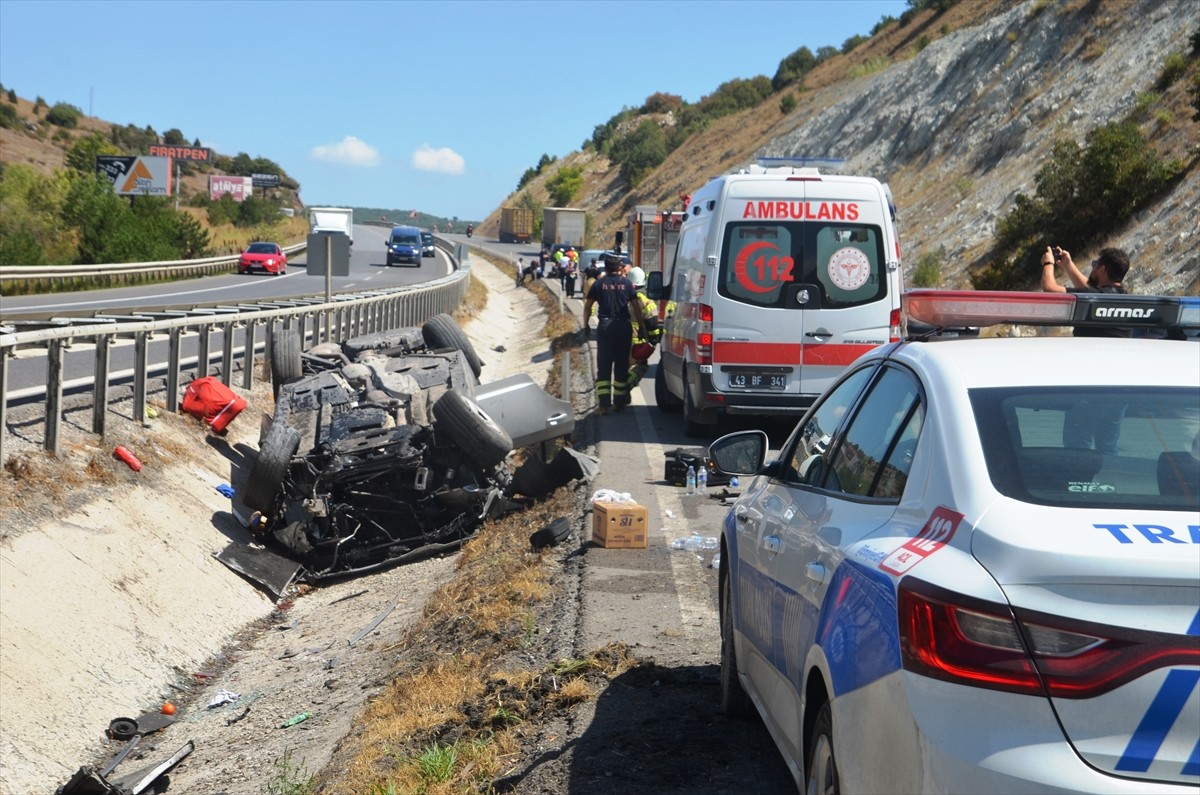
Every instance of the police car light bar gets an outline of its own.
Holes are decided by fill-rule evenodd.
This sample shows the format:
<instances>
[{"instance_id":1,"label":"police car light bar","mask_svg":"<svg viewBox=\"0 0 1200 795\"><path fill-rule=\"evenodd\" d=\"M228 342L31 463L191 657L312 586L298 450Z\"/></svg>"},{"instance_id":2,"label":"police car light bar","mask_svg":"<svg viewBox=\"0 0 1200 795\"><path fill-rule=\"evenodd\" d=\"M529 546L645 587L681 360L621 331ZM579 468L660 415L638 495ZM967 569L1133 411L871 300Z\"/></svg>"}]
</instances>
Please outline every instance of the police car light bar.
<instances>
[{"instance_id":1,"label":"police car light bar","mask_svg":"<svg viewBox=\"0 0 1200 795\"><path fill-rule=\"evenodd\" d=\"M989 326L1004 323L1049 326L1109 326L1166 329L1200 328L1200 298L1192 297L1144 296L1101 293L1079 294L990 291L920 290L907 291L901 298L906 316L937 327Z\"/></svg>"},{"instance_id":2,"label":"police car light bar","mask_svg":"<svg viewBox=\"0 0 1200 795\"><path fill-rule=\"evenodd\" d=\"M902 303L906 316L937 327L979 327L1005 323L1047 324L1054 325L1069 323L1073 315L1075 296L1067 294L990 291L969 291L917 289L902 294Z\"/></svg>"}]
</instances>

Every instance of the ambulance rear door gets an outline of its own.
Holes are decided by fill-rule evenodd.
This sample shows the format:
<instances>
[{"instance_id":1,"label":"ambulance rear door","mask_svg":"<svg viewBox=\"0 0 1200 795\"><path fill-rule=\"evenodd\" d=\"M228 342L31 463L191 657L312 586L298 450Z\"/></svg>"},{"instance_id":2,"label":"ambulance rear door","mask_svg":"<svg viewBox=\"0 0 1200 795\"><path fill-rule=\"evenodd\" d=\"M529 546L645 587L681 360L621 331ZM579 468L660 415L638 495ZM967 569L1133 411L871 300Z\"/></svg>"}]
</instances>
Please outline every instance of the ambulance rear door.
<instances>
[{"instance_id":1,"label":"ambulance rear door","mask_svg":"<svg viewBox=\"0 0 1200 795\"><path fill-rule=\"evenodd\" d=\"M801 388L807 394L822 394L855 359L872 348L888 342L893 310L899 311L899 268L889 268L889 254L897 249L888 201L879 183L872 179L853 177L825 177L818 181L806 181L806 217L816 214L817 220L808 222L800 269L807 283L816 283L818 304L807 307L803 342Z\"/></svg>"},{"instance_id":2,"label":"ambulance rear door","mask_svg":"<svg viewBox=\"0 0 1200 795\"><path fill-rule=\"evenodd\" d=\"M713 316L713 382L717 389L730 393L727 401L733 406L739 393L773 402L769 395L776 394L781 405L809 404L860 354L887 340L889 313L885 231L887 210L880 191L870 179L844 184L822 179L750 180L729 184Z\"/></svg>"}]
</instances>

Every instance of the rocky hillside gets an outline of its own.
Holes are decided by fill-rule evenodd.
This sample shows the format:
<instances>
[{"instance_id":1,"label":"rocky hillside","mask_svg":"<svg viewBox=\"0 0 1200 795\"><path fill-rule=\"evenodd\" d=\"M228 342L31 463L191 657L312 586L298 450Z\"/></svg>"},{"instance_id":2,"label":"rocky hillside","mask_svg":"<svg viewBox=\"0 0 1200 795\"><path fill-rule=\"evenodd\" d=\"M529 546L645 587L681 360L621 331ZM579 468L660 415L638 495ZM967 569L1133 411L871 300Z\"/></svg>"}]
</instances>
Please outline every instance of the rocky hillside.
<instances>
[{"instance_id":1,"label":"rocky hillside","mask_svg":"<svg viewBox=\"0 0 1200 795\"><path fill-rule=\"evenodd\" d=\"M1160 93L1155 86L1169 53L1191 53L1190 37L1200 30L1200 4L1186 0L1033 0L1019 4L964 0L943 12L924 11L901 24L892 24L849 53L821 62L808 76L791 113L781 114L780 93L773 94L758 107L721 119L687 140L631 192L605 157L593 151L572 152L544 171L528 188L537 201L548 202L543 182L564 164L584 167L585 190L579 205L589 210L591 243L606 243L639 203L678 209L679 195L696 189L709 177L744 166L760 156L827 156L845 158L844 172L873 175L890 183L899 210L905 269L910 274L922 257L940 256L940 287L970 287L970 275L1009 252L993 251L997 221L1013 208L1017 194L1034 195L1034 177L1057 141L1069 139L1083 145L1089 132L1107 123L1132 116L1159 155L1182 162L1184 171L1170 191L1098 244L1125 247L1135 265L1126 283L1137 292L1200 294L1200 125L1194 120L1188 92L1198 67L1193 53L1185 76ZM485 234L495 226L499 209L482 225ZM1092 252L1076 252L1076 261L1086 262Z\"/></svg>"}]
</instances>

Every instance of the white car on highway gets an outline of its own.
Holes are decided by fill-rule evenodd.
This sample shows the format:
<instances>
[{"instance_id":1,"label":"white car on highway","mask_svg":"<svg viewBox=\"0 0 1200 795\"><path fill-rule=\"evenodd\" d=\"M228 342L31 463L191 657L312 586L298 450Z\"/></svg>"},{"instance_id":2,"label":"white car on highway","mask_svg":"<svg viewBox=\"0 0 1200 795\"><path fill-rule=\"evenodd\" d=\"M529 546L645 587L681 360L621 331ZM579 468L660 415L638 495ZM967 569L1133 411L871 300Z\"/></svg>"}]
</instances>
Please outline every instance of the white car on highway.
<instances>
[{"instance_id":1,"label":"white car on highway","mask_svg":"<svg viewBox=\"0 0 1200 795\"><path fill-rule=\"evenodd\" d=\"M881 347L857 360L801 420L775 459L767 464L768 440L759 430L731 434L712 443L711 454L723 472L748 476L722 527L720 582L722 708L731 713L759 711L801 789L811 793L1192 793L1200 788L1200 346L1187 338L1200 324L1200 298L917 290L904 295L905 317L941 329L1011 323L1129 328L1133 338L1046 336L1015 338L931 334Z\"/></svg>"}]
</instances>

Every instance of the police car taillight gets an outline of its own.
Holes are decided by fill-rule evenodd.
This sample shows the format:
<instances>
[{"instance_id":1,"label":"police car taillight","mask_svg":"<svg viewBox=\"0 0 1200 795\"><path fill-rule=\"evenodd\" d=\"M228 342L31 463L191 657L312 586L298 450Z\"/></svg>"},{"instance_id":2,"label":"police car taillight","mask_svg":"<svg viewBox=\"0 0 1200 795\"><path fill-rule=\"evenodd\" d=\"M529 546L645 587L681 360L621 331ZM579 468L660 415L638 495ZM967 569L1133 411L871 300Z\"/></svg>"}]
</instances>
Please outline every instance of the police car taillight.
<instances>
[{"instance_id":1,"label":"police car taillight","mask_svg":"<svg viewBox=\"0 0 1200 795\"><path fill-rule=\"evenodd\" d=\"M900 583L898 599L902 663L906 670L944 681L1009 692L1065 698L1091 698L1110 691L1153 670L1171 666L1200 664L1200 648L1186 636L1092 624L1019 610L1015 613L1006 605L992 604L954 593L909 576Z\"/></svg>"}]
</instances>

